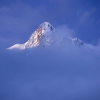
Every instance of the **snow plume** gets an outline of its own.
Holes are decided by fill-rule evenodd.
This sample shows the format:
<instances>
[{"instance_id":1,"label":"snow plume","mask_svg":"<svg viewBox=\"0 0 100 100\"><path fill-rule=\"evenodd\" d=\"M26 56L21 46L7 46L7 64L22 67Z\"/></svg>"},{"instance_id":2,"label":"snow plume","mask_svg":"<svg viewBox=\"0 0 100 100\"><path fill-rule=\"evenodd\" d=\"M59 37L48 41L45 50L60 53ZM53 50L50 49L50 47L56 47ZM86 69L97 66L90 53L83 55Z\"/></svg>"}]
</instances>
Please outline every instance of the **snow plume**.
<instances>
[{"instance_id":1,"label":"snow plume","mask_svg":"<svg viewBox=\"0 0 100 100\"><path fill-rule=\"evenodd\" d=\"M37 47L32 49L22 50L1 51L0 54L1 58L0 63L0 100L51 100L100 100L100 94L99 96L100 86L100 51L99 51L95 48L96 49L92 48L92 49L88 46L87 45L83 46L65 45L52 45L54 46L42 47Z\"/></svg>"}]
</instances>

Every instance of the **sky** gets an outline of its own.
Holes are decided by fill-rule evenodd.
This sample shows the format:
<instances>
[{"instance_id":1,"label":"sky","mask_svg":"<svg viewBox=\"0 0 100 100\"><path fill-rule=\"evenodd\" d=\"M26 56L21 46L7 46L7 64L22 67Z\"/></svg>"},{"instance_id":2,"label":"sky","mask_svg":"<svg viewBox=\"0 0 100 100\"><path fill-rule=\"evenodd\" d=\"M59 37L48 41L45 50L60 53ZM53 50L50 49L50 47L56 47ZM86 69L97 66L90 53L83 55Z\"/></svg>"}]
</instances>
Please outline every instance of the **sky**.
<instances>
[{"instance_id":1,"label":"sky","mask_svg":"<svg viewBox=\"0 0 100 100\"><path fill-rule=\"evenodd\" d=\"M100 59L100 27L100 0L34 0L36 1L30 0L4 0L0 2L0 59L0 100L100 100ZM39 25L45 21L50 22L55 28L57 38L58 37L68 36L73 37L79 37L86 45L81 47L65 44L61 44L48 47L44 48L45 47L37 47L32 49L24 50L10 50L5 49L17 43L23 43L27 41L33 32L37 29Z\"/></svg>"},{"instance_id":2,"label":"sky","mask_svg":"<svg viewBox=\"0 0 100 100\"><path fill-rule=\"evenodd\" d=\"M73 30L77 34L73 37L78 37L86 43L90 43L94 45L98 45L98 43L100 36L100 27L99 29L100 23L100 15L99 11L100 9L99 5L100 1L98 0L57 0L36 0L38 1L26 0L2 0L0 4L0 22L1 26L0 31L0 38L6 39L14 39L15 42L24 42L29 38L33 31L35 31L40 24L46 21L51 23L55 28L59 26L66 25L68 28Z\"/></svg>"}]
</instances>

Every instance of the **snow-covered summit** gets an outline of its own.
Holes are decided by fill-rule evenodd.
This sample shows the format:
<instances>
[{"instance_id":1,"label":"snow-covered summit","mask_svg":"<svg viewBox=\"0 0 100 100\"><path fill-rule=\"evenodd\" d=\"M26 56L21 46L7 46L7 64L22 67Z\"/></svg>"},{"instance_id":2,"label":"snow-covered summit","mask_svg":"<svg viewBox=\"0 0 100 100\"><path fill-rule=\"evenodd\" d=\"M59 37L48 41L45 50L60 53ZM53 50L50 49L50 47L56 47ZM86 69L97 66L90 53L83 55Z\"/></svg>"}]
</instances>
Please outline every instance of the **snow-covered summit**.
<instances>
[{"instance_id":1,"label":"snow-covered summit","mask_svg":"<svg viewBox=\"0 0 100 100\"><path fill-rule=\"evenodd\" d=\"M33 32L31 36L28 40L28 41L23 44L16 44L8 48L9 49L21 49L32 48L40 45L47 46L45 45L50 45L54 43L57 43L57 40L55 36L55 29L49 22L45 22L41 24L38 28L38 29ZM76 45L84 45L84 43L78 38L70 38L69 37L62 39L62 41L60 42L67 41L65 42L70 43Z\"/></svg>"},{"instance_id":2,"label":"snow-covered summit","mask_svg":"<svg viewBox=\"0 0 100 100\"><path fill-rule=\"evenodd\" d=\"M16 49L14 48L23 49L35 47L39 45L49 45L53 43L55 41L54 28L49 22L45 22L41 24L36 31L34 31L28 41L23 44L16 44L8 48L9 49Z\"/></svg>"},{"instance_id":3,"label":"snow-covered summit","mask_svg":"<svg viewBox=\"0 0 100 100\"><path fill-rule=\"evenodd\" d=\"M84 45L84 42L82 41L78 38L65 37L61 39L61 43L73 44L74 45L80 46Z\"/></svg>"},{"instance_id":4,"label":"snow-covered summit","mask_svg":"<svg viewBox=\"0 0 100 100\"><path fill-rule=\"evenodd\" d=\"M72 40L75 45L80 45L78 46L84 45L83 41L78 38L73 38Z\"/></svg>"},{"instance_id":5,"label":"snow-covered summit","mask_svg":"<svg viewBox=\"0 0 100 100\"><path fill-rule=\"evenodd\" d=\"M48 22L45 22L40 25L42 28L42 30L45 30L47 32L54 31L54 27Z\"/></svg>"}]
</instances>

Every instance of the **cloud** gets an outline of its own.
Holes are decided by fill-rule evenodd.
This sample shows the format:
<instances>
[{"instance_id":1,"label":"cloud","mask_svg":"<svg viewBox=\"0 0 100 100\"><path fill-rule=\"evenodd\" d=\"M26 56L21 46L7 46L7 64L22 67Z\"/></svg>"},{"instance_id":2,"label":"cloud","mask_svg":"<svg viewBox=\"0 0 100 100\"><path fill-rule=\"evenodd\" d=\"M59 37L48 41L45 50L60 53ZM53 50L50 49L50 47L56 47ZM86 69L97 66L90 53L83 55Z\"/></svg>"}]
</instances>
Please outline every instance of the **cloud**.
<instances>
[{"instance_id":1,"label":"cloud","mask_svg":"<svg viewBox=\"0 0 100 100\"><path fill-rule=\"evenodd\" d=\"M38 100L45 100L49 99L56 100L54 99L61 100L67 99L74 100L89 100L87 99L96 100L94 99L98 100L100 99L99 92L100 88L99 83L100 85L100 78L99 80L100 74L100 67L99 69L100 64L99 60L100 58L100 54L96 49L92 49L87 46L80 47L71 45L63 44L65 45L57 45L46 47L39 47L31 49L29 49L21 51L16 50L8 51L3 51L0 54L2 58L0 61L0 71L1 75L0 80L1 80L0 85L1 90L0 91L0 99L17 100L24 100L28 99L33 100L33 99Z\"/></svg>"},{"instance_id":2,"label":"cloud","mask_svg":"<svg viewBox=\"0 0 100 100\"><path fill-rule=\"evenodd\" d=\"M75 37L76 33L76 31L75 30L70 28L66 25L60 25L55 28L55 33L58 39L61 38L59 39L66 37Z\"/></svg>"},{"instance_id":3,"label":"cloud","mask_svg":"<svg viewBox=\"0 0 100 100\"><path fill-rule=\"evenodd\" d=\"M95 13L96 9L96 8L91 9L93 10L87 11L86 11L82 13L82 11L78 14L80 15L81 14L79 21L80 24L82 24L86 22L91 19L91 16Z\"/></svg>"}]
</instances>

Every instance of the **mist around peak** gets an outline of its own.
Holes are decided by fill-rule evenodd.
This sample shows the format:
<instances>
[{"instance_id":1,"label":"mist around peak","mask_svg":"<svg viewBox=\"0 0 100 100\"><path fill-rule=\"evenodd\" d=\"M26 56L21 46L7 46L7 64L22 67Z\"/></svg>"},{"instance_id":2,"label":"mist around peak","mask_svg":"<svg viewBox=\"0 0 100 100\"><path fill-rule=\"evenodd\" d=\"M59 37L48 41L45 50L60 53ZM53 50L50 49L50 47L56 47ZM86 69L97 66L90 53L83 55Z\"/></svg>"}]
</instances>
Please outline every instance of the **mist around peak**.
<instances>
[{"instance_id":1,"label":"mist around peak","mask_svg":"<svg viewBox=\"0 0 100 100\"><path fill-rule=\"evenodd\" d=\"M0 80L1 80L0 85L0 99L17 100L28 100L26 99L34 100L32 99L39 100L56 100L54 99L61 100L65 99L76 100L87 100L89 99L94 100L98 97L99 98L100 97L99 93L100 87L100 78L99 80L100 72L100 60L99 62L100 56L100 51L99 46L94 46L90 44L85 44L84 46L80 46L72 45L64 43L58 43L51 46L42 47L44 46L38 46L34 48L22 50L17 50L19 49L13 50L4 50L0 51L1 60L0 61L0 71L1 75Z\"/></svg>"},{"instance_id":2,"label":"mist around peak","mask_svg":"<svg viewBox=\"0 0 100 100\"><path fill-rule=\"evenodd\" d=\"M78 38L69 37L70 34L70 37L73 31L63 26L64 27L58 27L56 31L55 29L49 22L45 22L41 24L40 25L37 29L37 30L34 31L31 36L28 40L28 41L22 44L16 44L6 49L24 49L31 48L42 45L45 46L46 46L58 43L65 41L69 43L70 43L70 45L74 44L75 45L81 46L84 45L84 42L82 41Z\"/></svg>"},{"instance_id":3,"label":"mist around peak","mask_svg":"<svg viewBox=\"0 0 100 100\"><path fill-rule=\"evenodd\" d=\"M100 54L96 48L95 49L91 49L87 46L83 46L79 47L80 46L64 45L55 45L51 46L45 47L40 46L35 48L23 50L15 50L7 51L9 50L3 51L0 54L2 58L0 61L0 71L1 75L0 80L1 80L0 85L0 98L4 100L4 99L15 100L28 100L26 99L34 100L32 99L39 100L53 100L57 99L58 100L68 99L73 100L87 100L89 99L93 100L98 97L99 98L100 97L99 93L100 87L100 78L99 80L100 72L100 63L99 58L100 60Z\"/></svg>"}]
</instances>

